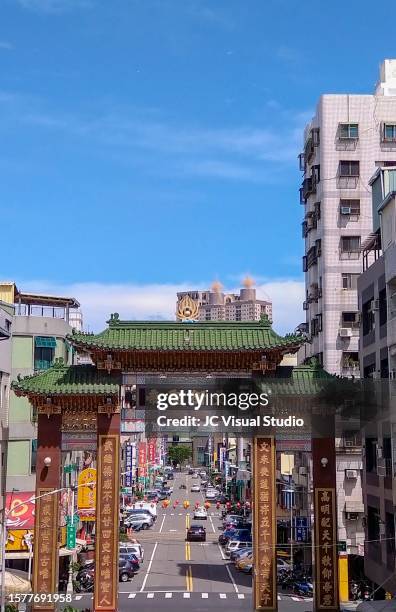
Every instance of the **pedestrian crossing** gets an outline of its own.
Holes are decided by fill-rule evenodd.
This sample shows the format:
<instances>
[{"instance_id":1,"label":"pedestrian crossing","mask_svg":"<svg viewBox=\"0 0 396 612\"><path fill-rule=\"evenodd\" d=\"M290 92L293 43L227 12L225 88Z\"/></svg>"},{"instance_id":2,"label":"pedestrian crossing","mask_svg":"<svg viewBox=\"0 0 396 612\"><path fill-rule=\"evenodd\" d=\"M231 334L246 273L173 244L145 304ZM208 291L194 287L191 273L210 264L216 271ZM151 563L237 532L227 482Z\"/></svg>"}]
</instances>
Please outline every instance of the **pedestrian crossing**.
<instances>
[{"instance_id":1,"label":"pedestrian crossing","mask_svg":"<svg viewBox=\"0 0 396 612\"><path fill-rule=\"evenodd\" d=\"M248 600L251 598L251 594L245 593L239 593L203 592L169 591L145 591L141 592L123 592L119 593L119 597L127 597L127 599L135 600L139 600L143 599L147 600L176 599L198 599L205 600L209 599L226 600ZM311 602L313 598L305 598L296 596L284 595L277 595L278 601L287 600ZM80 594L74 596L74 601L79 601L85 597L90 597L91 601L93 599L93 595L84 595Z\"/></svg>"}]
</instances>

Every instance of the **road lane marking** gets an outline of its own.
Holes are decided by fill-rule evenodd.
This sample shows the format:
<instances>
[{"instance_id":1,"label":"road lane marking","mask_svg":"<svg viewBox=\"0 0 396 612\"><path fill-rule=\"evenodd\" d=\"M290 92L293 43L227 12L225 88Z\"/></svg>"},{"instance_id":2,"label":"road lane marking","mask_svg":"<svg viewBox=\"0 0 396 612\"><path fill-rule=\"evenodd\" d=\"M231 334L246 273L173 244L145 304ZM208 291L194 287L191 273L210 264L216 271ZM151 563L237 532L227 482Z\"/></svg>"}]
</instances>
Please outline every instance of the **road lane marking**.
<instances>
[{"instance_id":1,"label":"road lane marking","mask_svg":"<svg viewBox=\"0 0 396 612\"><path fill-rule=\"evenodd\" d=\"M76 599L77 601L82 599L83 596L81 595L76 595L75 597L75 601Z\"/></svg>"},{"instance_id":2,"label":"road lane marking","mask_svg":"<svg viewBox=\"0 0 396 612\"><path fill-rule=\"evenodd\" d=\"M240 592L239 591L233 576L228 565L225 565L227 571L231 581L234 587L236 593Z\"/></svg>"},{"instance_id":3,"label":"road lane marking","mask_svg":"<svg viewBox=\"0 0 396 612\"><path fill-rule=\"evenodd\" d=\"M243 599L245 598L245 594L241 593L238 593L238 599Z\"/></svg>"},{"instance_id":4,"label":"road lane marking","mask_svg":"<svg viewBox=\"0 0 396 612\"><path fill-rule=\"evenodd\" d=\"M212 526L213 533L216 533L216 530L214 525L213 522L212 516L209 516L210 521Z\"/></svg>"},{"instance_id":5,"label":"road lane marking","mask_svg":"<svg viewBox=\"0 0 396 612\"><path fill-rule=\"evenodd\" d=\"M148 593L147 594L147 598L151 598L150 599L154 598L154 592L150 592Z\"/></svg>"},{"instance_id":6,"label":"road lane marking","mask_svg":"<svg viewBox=\"0 0 396 612\"><path fill-rule=\"evenodd\" d=\"M161 525L159 531L159 533L161 533L163 528L166 517L166 515L164 514Z\"/></svg>"},{"instance_id":7,"label":"road lane marking","mask_svg":"<svg viewBox=\"0 0 396 612\"><path fill-rule=\"evenodd\" d=\"M201 593L202 600L203 599L207 599L208 597L208 593Z\"/></svg>"},{"instance_id":8,"label":"road lane marking","mask_svg":"<svg viewBox=\"0 0 396 612\"><path fill-rule=\"evenodd\" d=\"M130 593L128 596L129 599L134 599L136 597L136 593Z\"/></svg>"},{"instance_id":9,"label":"road lane marking","mask_svg":"<svg viewBox=\"0 0 396 612\"><path fill-rule=\"evenodd\" d=\"M218 546L221 556L223 560L226 560L226 557L225 557L222 549L219 543Z\"/></svg>"},{"instance_id":10,"label":"road lane marking","mask_svg":"<svg viewBox=\"0 0 396 612\"><path fill-rule=\"evenodd\" d=\"M184 592L183 594L183 598L190 598L190 592Z\"/></svg>"},{"instance_id":11,"label":"road lane marking","mask_svg":"<svg viewBox=\"0 0 396 612\"><path fill-rule=\"evenodd\" d=\"M228 596L224 593L220 593L219 595L220 599L226 599L227 597Z\"/></svg>"},{"instance_id":12,"label":"road lane marking","mask_svg":"<svg viewBox=\"0 0 396 612\"><path fill-rule=\"evenodd\" d=\"M165 593L165 598L172 598L173 593L169 592Z\"/></svg>"},{"instance_id":13,"label":"road lane marking","mask_svg":"<svg viewBox=\"0 0 396 612\"><path fill-rule=\"evenodd\" d=\"M187 561L190 560L191 560L191 551L190 542L186 542L185 545L185 557Z\"/></svg>"},{"instance_id":14,"label":"road lane marking","mask_svg":"<svg viewBox=\"0 0 396 612\"><path fill-rule=\"evenodd\" d=\"M187 530L190 526L190 514L187 514L186 517L186 528Z\"/></svg>"},{"instance_id":15,"label":"road lane marking","mask_svg":"<svg viewBox=\"0 0 396 612\"><path fill-rule=\"evenodd\" d=\"M154 546L153 550L146 572L143 582L142 586L141 587L140 592L144 591L144 590L153 561L158 544L158 542L155 542L155 546Z\"/></svg>"},{"instance_id":16,"label":"road lane marking","mask_svg":"<svg viewBox=\"0 0 396 612\"><path fill-rule=\"evenodd\" d=\"M192 571L191 566L188 566L186 570L186 588L187 592L192 592L193 590Z\"/></svg>"}]
</instances>

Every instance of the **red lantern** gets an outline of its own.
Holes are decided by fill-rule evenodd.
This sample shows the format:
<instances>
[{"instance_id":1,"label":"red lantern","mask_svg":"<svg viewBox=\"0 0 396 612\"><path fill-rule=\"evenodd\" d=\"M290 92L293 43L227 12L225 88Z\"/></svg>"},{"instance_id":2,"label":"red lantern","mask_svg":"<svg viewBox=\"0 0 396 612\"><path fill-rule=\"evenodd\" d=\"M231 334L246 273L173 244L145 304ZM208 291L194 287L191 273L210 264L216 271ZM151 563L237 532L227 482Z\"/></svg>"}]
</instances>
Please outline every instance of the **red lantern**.
<instances>
[{"instance_id":1,"label":"red lantern","mask_svg":"<svg viewBox=\"0 0 396 612\"><path fill-rule=\"evenodd\" d=\"M204 505L205 508L208 509L212 506L211 505L210 502L206 501Z\"/></svg>"},{"instance_id":2,"label":"red lantern","mask_svg":"<svg viewBox=\"0 0 396 612\"><path fill-rule=\"evenodd\" d=\"M179 500L177 500L175 501L176 507L179 503Z\"/></svg>"},{"instance_id":3,"label":"red lantern","mask_svg":"<svg viewBox=\"0 0 396 612\"><path fill-rule=\"evenodd\" d=\"M199 503L197 500L195 503L195 508L198 508L199 507Z\"/></svg>"},{"instance_id":4,"label":"red lantern","mask_svg":"<svg viewBox=\"0 0 396 612\"><path fill-rule=\"evenodd\" d=\"M239 501L237 504L237 508L240 509L241 507L241 505Z\"/></svg>"},{"instance_id":5,"label":"red lantern","mask_svg":"<svg viewBox=\"0 0 396 612\"><path fill-rule=\"evenodd\" d=\"M230 501L229 503L228 501L226 504L227 509L230 509L231 505Z\"/></svg>"},{"instance_id":6,"label":"red lantern","mask_svg":"<svg viewBox=\"0 0 396 612\"><path fill-rule=\"evenodd\" d=\"M162 502L162 506L165 510L166 509L168 505L167 502L168 501L164 501Z\"/></svg>"}]
</instances>

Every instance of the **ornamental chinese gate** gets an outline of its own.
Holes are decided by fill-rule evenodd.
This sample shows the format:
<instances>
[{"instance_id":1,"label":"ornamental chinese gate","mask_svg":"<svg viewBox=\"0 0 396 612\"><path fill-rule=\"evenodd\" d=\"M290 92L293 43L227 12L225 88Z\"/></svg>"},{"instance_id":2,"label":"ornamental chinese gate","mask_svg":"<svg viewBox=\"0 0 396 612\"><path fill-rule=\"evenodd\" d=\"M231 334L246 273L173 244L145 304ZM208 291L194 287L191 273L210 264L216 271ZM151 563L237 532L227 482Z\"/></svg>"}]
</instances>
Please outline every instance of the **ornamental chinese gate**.
<instances>
[{"instance_id":1,"label":"ornamental chinese gate","mask_svg":"<svg viewBox=\"0 0 396 612\"><path fill-rule=\"evenodd\" d=\"M75 429L76 423L91 431L94 424L97 436L97 455L98 475L96 503L96 530L94 611L116 612L118 605L119 468L120 436L120 407L121 372L199 372L212 375L217 372L260 376L262 380L273 377L284 354L296 351L302 339L292 336L282 338L273 332L267 320L249 323L198 323L186 326L180 324L159 322L122 322L113 314L107 329L98 338L93 334L75 333L68 339L75 348L90 352L94 365L65 366L60 362L48 371L18 381L12 386L17 394L28 396L38 413L38 442L36 476L37 510L35 520L35 534L33 592L47 594L57 592L59 546L57 541L59 497L57 491L61 486L61 452L62 430ZM253 539L255 559L254 588L254 609L273 611L277 610L276 517L275 490L276 484L275 437L257 435L253 441L253 514ZM312 440L315 531L315 609L331 612L338 610L335 491L335 437L326 435ZM48 601L34 604L33 610L54 610L54 604ZM302 376L304 367L298 371L297 378Z\"/></svg>"}]
</instances>

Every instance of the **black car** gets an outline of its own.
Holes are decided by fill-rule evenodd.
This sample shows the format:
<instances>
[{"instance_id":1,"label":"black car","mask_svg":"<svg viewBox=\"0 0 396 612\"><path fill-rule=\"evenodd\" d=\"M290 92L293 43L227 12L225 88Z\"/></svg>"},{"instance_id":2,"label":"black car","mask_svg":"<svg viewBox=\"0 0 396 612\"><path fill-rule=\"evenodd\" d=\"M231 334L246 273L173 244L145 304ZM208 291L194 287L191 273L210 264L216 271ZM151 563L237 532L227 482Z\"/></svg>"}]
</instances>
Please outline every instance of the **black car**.
<instances>
[{"instance_id":1,"label":"black car","mask_svg":"<svg viewBox=\"0 0 396 612\"><path fill-rule=\"evenodd\" d=\"M135 566L130 560L121 558L120 560L119 558L119 581L122 582L126 582L134 576L136 571Z\"/></svg>"},{"instance_id":2,"label":"black car","mask_svg":"<svg viewBox=\"0 0 396 612\"><path fill-rule=\"evenodd\" d=\"M172 472L168 472L167 475L167 479L170 480L174 480L174 474Z\"/></svg>"},{"instance_id":3,"label":"black car","mask_svg":"<svg viewBox=\"0 0 396 612\"><path fill-rule=\"evenodd\" d=\"M229 497L223 494L219 494L216 499L216 502L218 502L222 504L227 504L225 503L229 502Z\"/></svg>"},{"instance_id":4,"label":"black car","mask_svg":"<svg viewBox=\"0 0 396 612\"><path fill-rule=\"evenodd\" d=\"M140 563L138 557L133 553L119 553L119 560L126 560L130 562L133 567L133 568L136 572L140 567Z\"/></svg>"},{"instance_id":5,"label":"black car","mask_svg":"<svg viewBox=\"0 0 396 612\"><path fill-rule=\"evenodd\" d=\"M206 540L206 532L205 528L201 525L196 524L192 524L187 531L187 538L186 536L187 541L200 541L205 542Z\"/></svg>"}]
</instances>

